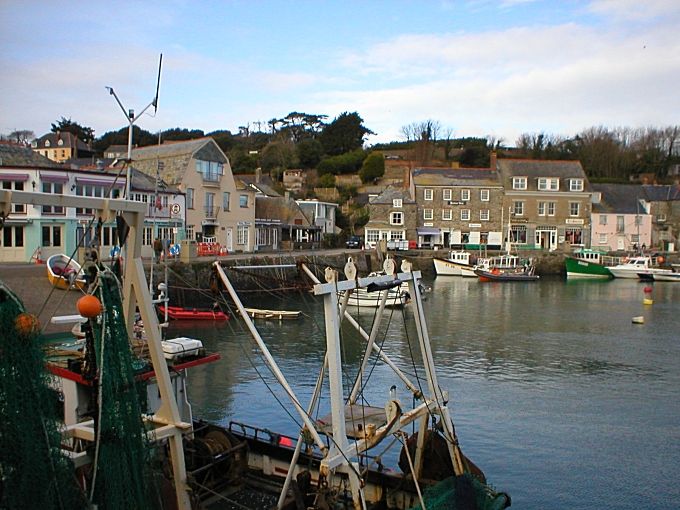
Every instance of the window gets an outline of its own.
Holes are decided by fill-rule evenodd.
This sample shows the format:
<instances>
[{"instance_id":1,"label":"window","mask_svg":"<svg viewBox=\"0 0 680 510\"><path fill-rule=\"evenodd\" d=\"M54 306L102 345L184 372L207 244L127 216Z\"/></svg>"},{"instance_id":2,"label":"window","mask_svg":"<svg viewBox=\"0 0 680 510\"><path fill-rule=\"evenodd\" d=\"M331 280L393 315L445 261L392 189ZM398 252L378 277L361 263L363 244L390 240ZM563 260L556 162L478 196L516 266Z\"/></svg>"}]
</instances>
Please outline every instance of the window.
<instances>
[{"instance_id":1,"label":"window","mask_svg":"<svg viewBox=\"0 0 680 510\"><path fill-rule=\"evenodd\" d=\"M423 212L423 219L426 220L433 220L433 209L424 209Z\"/></svg>"},{"instance_id":2,"label":"window","mask_svg":"<svg viewBox=\"0 0 680 510\"><path fill-rule=\"evenodd\" d=\"M433 190L428 188L427 188L425 189L424 190L424 200L430 201L433 200Z\"/></svg>"},{"instance_id":3,"label":"window","mask_svg":"<svg viewBox=\"0 0 680 510\"><path fill-rule=\"evenodd\" d=\"M366 230L366 241L370 243L374 243L379 241L380 239L380 234L379 230Z\"/></svg>"},{"instance_id":4,"label":"window","mask_svg":"<svg viewBox=\"0 0 680 510\"><path fill-rule=\"evenodd\" d=\"M461 209L460 213L460 217L461 221L469 221L470 219L470 210L468 209Z\"/></svg>"},{"instance_id":5,"label":"window","mask_svg":"<svg viewBox=\"0 0 680 510\"><path fill-rule=\"evenodd\" d=\"M45 140L45 147L50 147L50 145L51 145L49 140Z\"/></svg>"},{"instance_id":6,"label":"window","mask_svg":"<svg viewBox=\"0 0 680 510\"><path fill-rule=\"evenodd\" d=\"M513 201L513 214L516 216L523 216L524 214L524 202L522 201Z\"/></svg>"},{"instance_id":7,"label":"window","mask_svg":"<svg viewBox=\"0 0 680 510\"><path fill-rule=\"evenodd\" d=\"M602 225L607 225L607 216L605 215L600 215L599 220L599 224Z\"/></svg>"},{"instance_id":8,"label":"window","mask_svg":"<svg viewBox=\"0 0 680 510\"><path fill-rule=\"evenodd\" d=\"M607 244L607 235L606 233L602 233L600 234L599 235L599 244L603 245Z\"/></svg>"},{"instance_id":9,"label":"window","mask_svg":"<svg viewBox=\"0 0 680 510\"><path fill-rule=\"evenodd\" d=\"M240 195L239 198L239 206L242 208L247 208L248 206L248 195Z\"/></svg>"},{"instance_id":10,"label":"window","mask_svg":"<svg viewBox=\"0 0 680 510\"><path fill-rule=\"evenodd\" d=\"M194 191L196 191L192 188L187 188L186 193L186 197L187 209L194 209Z\"/></svg>"},{"instance_id":11,"label":"window","mask_svg":"<svg viewBox=\"0 0 680 510\"><path fill-rule=\"evenodd\" d=\"M583 179L570 179L570 191L583 191L584 188L583 183Z\"/></svg>"},{"instance_id":12,"label":"window","mask_svg":"<svg viewBox=\"0 0 680 510\"><path fill-rule=\"evenodd\" d=\"M555 214L556 202L538 202L538 216L554 216Z\"/></svg>"},{"instance_id":13,"label":"window","mask_svg":"<svg viewBox=\"0 0 680 510\"><path fill-rule=\"evenodd\" d=\"M570 216L579 216L580 210L580 203L578 202L570 202Z\"/></svg>"},{"instance_id":14,"label":"window","mask_svg":"<svg viewBox=\"0 0 680 510\"><path fill-rule=\"evenodd\" d=\"M452 190L450 189L443 189L442 195L442 199L445 201L451 201L452 199Z\"/></svg>"},{"instance_id":15,"label":"window","mask_svg":"<svg viewBox=\"0 0 680 510\"><path fill-rule=\"evenodd\" d=\"M24 226L13 226L5 225L2 229L1 246L6 247L24 247Z\"/></svg>"},{"instance_id":16,"label":"window","mask_svg":"<svg viewBox=\"0 0 680 510\"><path fill-rule=\"evenodd\" d=\"M403 200L401 199L393 199L393 207L397 208L401 208L403 203Z\"/></svg>"},{"instance_id":17,"label":"window","mask_svg":"<svg viewBox=\"0 0 680 510\"><path fill-rule=\"evenodd\" d=\"M480 210L480 221L489 221L489 210L487 209L484 209Z\"/></svg>"},{"instance_id":18,"label":"window","mask_svg":"<svg viewBox=\"0 0 680 510\"><path fill-rule=\"evenodd\" d=\"M547 202L547 212L548 216L555 216L556 204L555 202Z\"/></svg>"},{"instance_id":19,"label":"window","mask_svg":"<svg viewBox=\"0 0 680 510\"><path fill-rule=\"evenodd\" d=\"M248 245L249 230L247 225L239 225L237 228L237 244L240 245Z\"/></svg>"},{"instance_id":20,"label":"window","mask_svg":"<svg viewBox=\"0 0 680 510\"><path fill-rule=\"evenodd\" d=\"M453 220L452 219L452 210L450 209L443 209L442 212L442 220L447 221Z\"/></svg>"},{"instance_id":21,"label":"window","mask_svg":"<svg viewBox=\"0 0 680 510\"><path fill-rule=\"evenodd\" d=\"M490 199L490 191L487 189L481 189L480 192L480 200L483 201L489 201Z\"/></svg>"},{"instance_id":22,"label":"window","mask_svg":"<svg viewBox=\"0 0 680 510\"><path fill-rule=\"evenodd\" d=\"M116 244L116 227L108 227L106 226L102 228L102 244L105 246L112 246Z\"/></svg>"},{"instance_id":23,"label":"window","mask_svg":"<svg viewBox=\"0 0 680 510\"><path fill-rule=\"evenodd\" d=\"M42 182L42 191L45 193L57 194L62 195L63 193L63 183L58 183ZM43 214L48 214L61 215L65 214L65 209L61 206L42 206L42 210ZM51 246L49 245L42 245L45 246Z\"/></svg>"},{"instance_id":24,"label":"window","mask_svg":"<svg viewBox=\"0 0 680 510\"><path fill-rule=\"evenodd\" d=\"M62 229L60 225L43 225L42 228L42 241L41 246L46 247L58 247L62 245L61 235Z\"/></svg>"},{"instance_id":25,"label":"window","mask_svg":"<svg viewBox=\"0 0 680 510\"><path fill-rule=\"evenodd\" d=\"M565 228L565 241L571 245L582 245L583 243L582 239L583 233L580 228Z\"/></svg>"},{"instance_id":26,"label":"window","mask_svg":"<svg viewBox=\"0 0 680 510\"><path fill-rule=\"evenodd\" d=\"M517 244L527 244L527 227L524 225L512 225L510 231L510 237L509 242Z\"/></svg>"},{"instance_id":27,"label":"window","mask_svg":"<svg viewBox=\"0 0 680 510\"><path fill-rule=\"evenodd\" d=\"M619 233L623 233L625 229L625 227L624 216L620 215L619 214L616 218L616 232Z\"/></svg>"},{"instance_id":28,"label":"window","mask_svg":"<svg viewBox=\"0 0 680 510\"><path fill-rule=\"evenodd\" d=\"M537 214L540 216L545 216L546 214L546 202L538 202L538 209Z\"/></svg>"},{"instance_id":29,"label":"window","mask_svg":"<svg viewBox=\"0 0 680 510\"><path fill-rule=\"evenodd\" d=\"M230 192L223 192L223 211L230 211Z\"/></svg>"},{"instance_id":30,"label":"window","mask_svg":"<svg viewBox=\"0 0 680 510\"><path fill-rule=\"evenodd\" d=\"M203 175L203 181L218 182L220 178L223 174L223 164L218 162L208 161L196 160L196 171Z\"/></svg>"},{"instance_id":31,"label":"window","mask_svg":"<svg viewBox=\"0 0 680 510\"><path fill-rule=\"evenodd\" d=\"M390 240L403 240L405 236L404 231L391 231L390 234Z\"/></svg>"},{"instance_id":32,"label":"window","mask_svg":"<svg viewBox=\"0 0 680 510\"><path fill-rule=\"evenodd\" d=\"M544 191L550 190L551 191L555 191L559 190L559 178L538 178L538 189Z\"/></svg>"},{"instance_id":33,"label":"window","mask_svg":"<svg viewBox=\"0 0 680 510\"><path fill-rule=\"evenodd\" d=\"M403 225L403 213L401 212L391 212L390 215L390 224L395 225Z\"/></svg>"},{"instance_id":34,"label":"window","mask_svg":"<svg viewBox=\"0 0 680 510\"><path fill-rule=\"evenodd\" d=\"M192 225L188 225L185 227L185 231L186 239L191 240L193 240L195 235L194 228L194 226Z\"/></svg>"},{"instance_id":35,"label":"window","mask_svg":"<svg viewBox=\"0 0 680 510\"><path fill-rule=\"evenodd\" d=\"M10 190L14 189L15 190L20 191L24 190L24 182L20 181L2 181L2 189ZM24 214L26 213L26 206L23 204L12 204L12 208L11 213Z\"/></svg>"},{"instance_id":36,"label":"window","mask_svg":"<svg viewBox=\"0 0 680 510\"><path fill-rule=\"evenodd\" d=\"M640 226L642 223L642 218L640 215L636 215L635 218L634 223L636 226Z\"/></svg>"},{"instance_id":37,"label":"window","mask_svg":"<svg viewBox=\"0 0 680 510\"><path fill-rule=\"evenodd\" d=\"M512 180L512 188L516 190L526 190L527 188L527 178L525 177L513 177Z\"/></svg>"},{"instance_id":38,"label":"window","mask_svg":"<svg viewBox=\"0 0 680 510\"><path fill-rule=\"evenodd\" d=\"M657 214L656 217L656 221L660 223L665 222L666 220L666 215L664 214Z\"/></svg>"},{"instance_id":39,"label":"window","mask_svg":"<svg viewBox=\"0 0 680 510\"><path fill-rule=\"evenodd\" d=\"M143 235L142 244L145 246L150 246L152 245L153 237L153 227L145 227L143 230Z\"/></svg>"},{"instance_id":40,"label":"window","mask_svg":"<svg viewBox=\"0 0 680 510\"><path fill-rule=\"evenodd\" d=\"M461 200L464 201L469 201L470 199L470 190L468 189L461 189Z\"/></svg>"},{"instance_id":41,"label":"window","mask_svg":"<svg viewBox=\"0 0 680 510\"><path fill-rule=\"evenodd\" d=\"M641 237L637 234L632 234L631 237L631 242L637 244L639 244L640 238Z\"/></svg>"},{"instance_id":42,"label":"window","mask_svg":"<svg viewBox=\"0 0 680 510\"><path fill-rule=\"evenodd\" d=\"M215 194L208 192L205 195L205 211L206 217L211 218L216 217L217 210L216 212L214 205L214 198Z\"/></svg>"}]
</instances>

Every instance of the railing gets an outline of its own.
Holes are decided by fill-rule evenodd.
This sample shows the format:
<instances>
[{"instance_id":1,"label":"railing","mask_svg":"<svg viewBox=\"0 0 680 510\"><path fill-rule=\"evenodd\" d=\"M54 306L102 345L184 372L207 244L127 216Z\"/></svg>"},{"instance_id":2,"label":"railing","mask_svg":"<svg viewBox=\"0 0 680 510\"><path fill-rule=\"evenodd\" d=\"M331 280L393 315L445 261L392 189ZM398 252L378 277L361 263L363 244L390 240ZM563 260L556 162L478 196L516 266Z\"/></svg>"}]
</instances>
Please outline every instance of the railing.
<instances>
[{"instance_id":1,"label":"railing","mask_svg":"<svg viewBox=\"0 0 680 510\"><path fill-rule=\"evenodd\" d=\"M156 208L155 204L148 204L148 207L146 215L149 218L155 217L156 218L170 218L170 206L164 206L160 209Z\"/></svg>"},{"instance_id":2,"label":"railing","mask_svg":"<svg viewBox=\"0 0 680 510\"><path fill-rule=\"evenodd\" d=\"M205 214L206 218L211 219L216 219L219 210L219 206L205 206L204 209Z\"/></svg>"},{"instance_id":3,"label":"railing","mask_svg":"<svg viewBox=\"0 0 680 510\"><path fill-rule=\"evenodd\" d=\"M211 182L215 182L215 183L219 182L222 176L222 174L213 172L202 172L201 174L203 178L203 181Z\"/></svg>"}]
</instances>

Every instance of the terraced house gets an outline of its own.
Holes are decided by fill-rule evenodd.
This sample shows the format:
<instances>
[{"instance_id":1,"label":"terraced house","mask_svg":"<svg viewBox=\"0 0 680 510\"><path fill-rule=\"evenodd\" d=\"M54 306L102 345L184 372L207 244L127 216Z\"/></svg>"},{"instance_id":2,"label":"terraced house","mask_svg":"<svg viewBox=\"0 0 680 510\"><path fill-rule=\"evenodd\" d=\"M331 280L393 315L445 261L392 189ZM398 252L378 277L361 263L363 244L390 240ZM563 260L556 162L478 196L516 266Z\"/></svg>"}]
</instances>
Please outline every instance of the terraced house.
<instances>
[{"instance_id":1,"label":"terraced house","mask_svg":"<svg viewBox=\"0 0 680 510\"><path fill-rule=\"evenodd\" d=\"M416 230L418 247L432 247L436 246L477 248L483 246L497 249L501 247L504 218L502 209L503 191L497 171L493 168L416 168L413 172L412 179L414 194L417 205L417 225Z\"/></svg>"},{"instance_id":2,"label":"terraced house","mask_svg":"<svg viewBox=\"0 0 680 510\"><path fill-rule=\"evenodd\" d=\"M589 183L579 161L561 161L510 159L498 159L497 164L505 191L504 198L504 208L509 214L509 242L519 248L555 250L560 242L578 246L588 246L591 236L591 226L590 219L592 194Z\"/></svg>"},{"instance_id":3,"label":"terraced house","mask_svg":"<svg viewBox=\"0 0 680 510\"><path fill-rule=\"evenodd\" d=\"M374 247L381 239L393 244L406 243L410 240L415 239L417 222L417 207L410 190L403 187L388 187L376 197L369 200L368 207L370 218L364 229L365 235L364 243L366 247Z\"/></svg>"}]
</instances>

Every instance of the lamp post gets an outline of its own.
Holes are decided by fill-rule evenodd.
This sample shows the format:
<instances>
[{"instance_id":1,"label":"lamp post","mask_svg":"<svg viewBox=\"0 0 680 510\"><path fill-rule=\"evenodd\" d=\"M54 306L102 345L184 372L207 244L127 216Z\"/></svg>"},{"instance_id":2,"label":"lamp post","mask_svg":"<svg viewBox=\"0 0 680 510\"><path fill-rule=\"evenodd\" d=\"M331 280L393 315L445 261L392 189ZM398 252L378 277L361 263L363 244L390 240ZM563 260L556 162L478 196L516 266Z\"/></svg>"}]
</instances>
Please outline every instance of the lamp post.
<instances>
[{"instance_id":1,"label":"lamp post","mask_svg":"<svg viewBox=\"0 0 680 510\"><path fill-rule=\"evenodd\" d=\"M126 178L126 187L125 198L129 200L130 199L131 163L132 158L131 155L132 149L133 127L135 121L145 113L147 109L153 106L154 108L154 114L157 110L158 98L160 81L160 77L162 61L162 54L160 54L159 66L157 83L156 94L153 100L136 116L133 109L126 110L116 94L113 88L108 86L106 88L115 99L126 117L129 124L127 161Z\"/></svg>"}]
</instances>

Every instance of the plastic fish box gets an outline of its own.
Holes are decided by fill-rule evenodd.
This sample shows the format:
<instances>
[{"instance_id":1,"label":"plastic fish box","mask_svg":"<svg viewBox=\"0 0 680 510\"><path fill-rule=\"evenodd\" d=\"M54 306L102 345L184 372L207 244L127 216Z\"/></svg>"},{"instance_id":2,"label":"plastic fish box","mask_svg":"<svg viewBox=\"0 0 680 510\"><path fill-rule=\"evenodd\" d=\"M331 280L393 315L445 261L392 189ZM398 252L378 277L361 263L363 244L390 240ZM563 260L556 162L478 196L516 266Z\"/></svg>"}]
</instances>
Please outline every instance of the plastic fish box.
<instances>
[{"instance_id":1,"label":"plastic fish box","mask_svg":"<svg viewBox=\"0 0 680 510\"><path fill-rule=\"evenodd\" d=\"M162 346L166 360L174 360L190 356L196 356L203 347L202 342L199 340L186 337L180 337L162 341Z\"/></svg>"}]
</instances>

